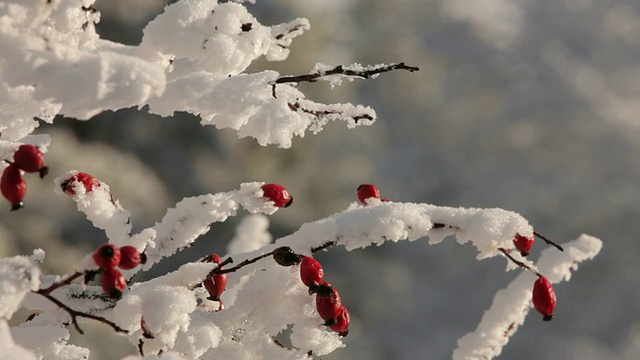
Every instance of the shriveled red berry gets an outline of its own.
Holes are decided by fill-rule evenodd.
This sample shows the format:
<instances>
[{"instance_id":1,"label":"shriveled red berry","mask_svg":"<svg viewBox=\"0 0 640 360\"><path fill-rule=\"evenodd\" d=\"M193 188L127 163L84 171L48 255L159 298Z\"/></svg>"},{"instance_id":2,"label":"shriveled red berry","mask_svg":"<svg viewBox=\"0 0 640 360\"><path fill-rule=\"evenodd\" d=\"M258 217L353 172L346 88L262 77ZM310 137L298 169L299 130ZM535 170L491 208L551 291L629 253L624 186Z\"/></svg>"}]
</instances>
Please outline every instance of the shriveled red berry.
<instances>
[{"instance_id":1,"label":"shriveled red berry","mask_svg":"<svg viewBox=\"0 0 640 360\"><path fill-rule=\"evenodd\" d=\"M334 323L328 326L333 330L339 334L339 335L344 337L348 335L348 330L350 323L350 314L346 307L343 305L341 308L340 314L337 317Z\"/></svg>"},{"instance_id":2,"label":"shriveled red berry","mask_svg":"<svg viewBox=\"0 0 640 360\"><path fill-rule=\"evenodd\" d=\"M27 184L18 167L14 164L11 164L4 169L0 182L0 189L2 194L11 204L11 210L14 211L23 207L23 201L27 188Z\"/></svg>"},{"instance_id":3,"label":"shriveled red berry","mask_svg":"<svg viewBox=\"0 0 640 360\"><path fill-rule=\"evenodd\" d=\"M94 252L92 256L95 262L99 267L104 268L115 268L120 263L121 259L121 249L116 246L112 244L106 244L102 245Z\"/></svg>"},{"instance_id":4,"label":"shriveled red berry","mask_svg":"<svg viewBox=\"0 0 640 360\"><path fill-rule=\"evenodd\" d=\"M302 259L302 256L295 253L291 248L287 246L283 246L278 248L274 250L272 254L274 259L279 265L284 266L291 266L300 263Z\"/></svg>"},{"instance_id":5,"label":"shriveled red berry","mask_svg":"<svg viewBox=\"0 0 640 360\"><path fill-rule=\"evenodd\" d=\"M143 262L143 255L135 247L127 245L120 248L121 258L118 267L125 270L129 270L134 268Z\"/></svg>"},{"instance_id":6,"label":"shriveled red berry","mask_svg":"<svg viewBox=\"0 0 640 360\"><path fill-rule=\"evenodd\" d=\"M316 295L316 307L318 312L324 321L326 319L326 325L330 325L335 322L342 309L342 302L339 294L337 290L331 286L331 284L327 282L323 283L333 288L333 292L328 296L324 296Z\"/></svg>"},{"instance_id":7,"label":"shriveled red berry","mask_svg":"<svg viewBox=\"0 0 640 360\"><path fill-rule=\"evenodd\" d=\"M122 273L118 270L114 268L105 268L101 276L101 286L104 292L110 297L115 299L119 299L122 295L127 286L126 280Z\"/></svg>"},{"instance_id":8,"label":"shriveled red berry","mask_svg":"<svg viewBox=\"0 0 640 360\"><path fill-rule=\"evenodd\" d=\"M513 241L515 246L520 252L522 256L528 256L531 249L534 244L535 240L535 238L533 234L531 236L527 237L523 236L518 233L516 233L516 235Z\"/></svg>"},{"instance_id":9,"label":"shriveled red berry","mask_svg":"<svg viewBox=\"0 0 640 360\"><path fill-rule=\"evenodd\" d=\"M68 194L74 196L76 193L74 189L78 184L78 183L82 183L84 187L86 192L92 191L94 187L100 186L100 181L89 174L81 172L79 172L63 182L62 182L61 186L63 191Z\"/></svg>"},{"instance_id":10,"label":"shriveled red berry","mask_svg":"<svg viewBox=\"0 0 640 360\"><path fill-rule=\"evenodd\" d=\"M277 184L266 184L262 186L263 196L274 202L275 207L289 207L293 202L293 197L289 193L287 189L281 185Z\"/></svg>"},{"instance_id":11,"label":"shriveled red berry","mask_svg":"<svg viewBox=\"0 0 640 360\"><path fill-rule=\"evenodd\" d=\"M317 286L323 283L324 275L324 271L322 265L314 258L310 256L304 256L301 262L300 269L300 274L302 282L308 287Z\"/></svg>"},{"instance_id":12,"label":"shriveled red berry","mask_svg":"<svg viewBox=\"0 0 640 360\"><path fill-rule=\"evenodd\" d=\"M29 144L25 144L20 146L14 154L14 163L22 170L30 173L35 172L39 172L40 178L43 178L48 172L48 168L45 163L45 158L39 148L33 145Z\"/></svg>"},{"instance_id":13,"label":"shriveled red berry","mask_svg":"<svg viewBox=\"0 0 640 360\"><path fill-rule=\"evenodd\" d=\"M552 320L557 301L555 291L551 284L546 277L540 276L534 284L532 300L536 310L543 315L543 320L548 321Z\"/></svg>"},{"instance_id":14,"label":"shriveled red berry","mask_svg":"<svg viewBox=\"0 0 640 360\"><path fill-rule=\"evenodd\" d=\"M372 198L380 198L380 192L378 188L374 185L370 184L361 184L357 189L357 194L358 198L361 203L366 205L367 203L367 199Z\"/></svg>"},{"instance_id":15,"label":"shriveled red berry","mask_svg":"<svg viewBox=\"0 0 640 360\"><path fill-rule=\"evenodd\" d=\"M221 294L225 291L227 283L227 274L221 274L217 275L208 275L203 284L210 296L208 297L212 300L216 301L220 301ZM208 262L213 262L217 264L222 263L222 258L217 254L213 253L204 260Z\"/></svg>"}]
</instances>

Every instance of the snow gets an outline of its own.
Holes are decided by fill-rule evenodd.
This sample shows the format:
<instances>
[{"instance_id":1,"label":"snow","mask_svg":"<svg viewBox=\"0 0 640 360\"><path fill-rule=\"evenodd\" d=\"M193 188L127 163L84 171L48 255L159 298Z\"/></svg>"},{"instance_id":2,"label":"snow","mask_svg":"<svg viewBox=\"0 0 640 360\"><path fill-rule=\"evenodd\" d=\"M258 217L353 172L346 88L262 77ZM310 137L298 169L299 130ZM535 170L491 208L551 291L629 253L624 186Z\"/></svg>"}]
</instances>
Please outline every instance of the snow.
<instances>
[{"instance_id":1,"label":"snow","mask_svg":"<svg viewBox=\"0 0 640 360\"><path fill-rule=\"evenodd\" d=\"M127 46L100 38L93 27L100 19L100 13L89 8L95 1L58 0L49 2L37 0L0 0L0 44L4 56L0 79L0 158L9 160L19 145L32 142L46 151L51 142L47 134L32 135L40 121L51 123L56 114L86 120L104 111L131 107L146 108L150 113L168 117L181 110L199 116L202 124L235 131L239 138L252 137L262 146L292 147L293 138L321 132L330 121L345 121L348 129L374 124L377 114L369 107L347 103L323 104L308 100L295 81L284 83L280 74L272 70L244 73L255 60L264 56L268 61L286 60L292 40L311 27L304 17L272 26L262 25L239 1L222 3L212 0L183 0L172 3L145 27L141 45ZM226 306L220 312L199 285L216 265L211 263L189 262L174 272L145 281L133 281L118 301L106 297L99 286L76 283L60 287L48 294L78 312L103 317L128 331L126 336L135 347L143 337L142 320L154 339L144 339L143 350L163 359L199 358L206 359L304 359L309 352L322 357L345 345L339 335L326 328L314 308L314 298L300 280L298 266L281 267L268 257L228 275L228 289L220 297ZM159 222L132 235L133 218L114 195L127 193L102 181L89 192L81 183L72 184L75 194L70 199L96 228L104 230L110 244L134 246L145 253L148 263L125 273L127 279L190 246L216 222L223 222L243 209L250 214L241 222L228 249L238 263L267 253L280 246L289 246L299 254L310 255L315 248L329 243L351 251L386 242L413 241L426 237L431 245L452 237L460 244L470 243L477 251L477 261L503 255L499 249L511 249L515 234L531 235L534 229L520 214L502 209L455 208L413 203L370 201L366 207L353 202L345 211L302 225L299 230L272 243L266 216L279 210L262 196L262 182L243 183L237 190L187 197L170 208ZM32 255L0 259L0 357L4 359L88 359L89 350L68 343L70 333L62 325L70 323L71 314L35 291L63 281L67 277L40 274L45 252L37 249ZM496 357L516 329L530 310L530 289L534 276L525 271L504 290L500 291L476 331L462 338L453 358ZM548 249L534 266L554 283L569 280L578 263L596 256L602 242L586 235L565 246L565 252ZM456 5L449 9L449 15L484 28L488 38L500 47L519 34L506 22L491 27L484 18L476 18ZM355 76L325 74L333 67L318 63L310 72L334 86ZM11 329L7 323L20 307L39 312L35 318ZM73 169L54 180L54 191L62 195L61 184L79 171ZM97 269L89 253L76 265L81 271ZM293 347L288 350L274 342L275 337L287 337ZM354 63L345 70L366 71L375 68ZM78 317L79 326L94 320Z\"/></svg>"},{"instance_id":2,"label":"snow","mask_svg":"<svg viewBox=\"0 0 640 360\"><path fill-rule=\"evenodd\" d=\"M23 300L28 293L39 288L40 284L40 270L27 256L17 256L15 257L0 259L0 318L10 319L14 312L20 308Z\"/></svg>"},{"instance_id":3,"label":"snow","mask_svg":"<svg viewBox=\"0 0 640 360\"><path fill-rule=\"evenodd\" d=\"M3 346L0 346L0 358L8 360L36 360L37 358L35 354L27 349L21 346L16 344L12 337L9 327L5 319L0 318L0 343Z\"/></svg>"}]
</instances>

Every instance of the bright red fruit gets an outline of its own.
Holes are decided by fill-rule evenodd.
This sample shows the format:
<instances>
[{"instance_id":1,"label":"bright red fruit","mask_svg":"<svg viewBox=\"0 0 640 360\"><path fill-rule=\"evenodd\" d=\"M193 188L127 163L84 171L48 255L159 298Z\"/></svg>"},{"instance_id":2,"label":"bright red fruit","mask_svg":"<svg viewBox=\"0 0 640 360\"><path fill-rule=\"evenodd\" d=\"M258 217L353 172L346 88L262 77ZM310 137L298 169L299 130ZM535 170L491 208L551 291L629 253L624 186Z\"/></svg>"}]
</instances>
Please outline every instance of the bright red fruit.
<instances>
[{"instance_id":1,"label":"bright red fruit","mask_svg":"<svg viewBox=\"0 0 640 360\"><path fill-rule=\"evenodd\" d=\"M121 250L116 246L112 244L103 244L94 252L92 256L95 262L99 267L108 269L111 268L115 268L120 263L121 259Z\"/></svg>"},{"instance_id":2,"label":"bright red fruit","mask_svg":"<svg viewBox=\"0 0 640 360\"><path fill-rule=\"evenodd\" d=\"M531 236L527 237L523 236L518 233L516 233L516 235L513 241L515 246L520 252L522 256L528 256L531 249L535 241L535 238L533 234Z\"/></svg>"},{"instance_id":3,"label":"bright red fruit","mask_svg":"<svg viewBox=\"0 0 640 360\"><path fill-rule=\"evenodd\" d=\"M126 280L122 273L118 270L114 268L105 268L101 276L101 286L104 292L110 297L115 299L119 299L122 295L127 286Z\"/></svg>"},{"instance_id":4,"label":"bright red fruit","mask_svg":"<svg viewBox=\"0 0 640 360\"><path fill-rule=\"evenodd\" d=\"M143 256L135 247L126 245L120 248L121 257L120 261L118 265L121 269L128 270L133 269L141 263L143 263Z\"/></svg>"},{"instance_id":5,"label":"bright red fruit","mask_svg":"<svg viewBox=\"0 0 640 360\"><path fill-rule=\"evenodd\" d=\"M344 337L348 335L348 328L350 324L350 314L344 304L341 308L340 313L333 324L329 325L332 330L340 334L339 335Z\"/></svg>"},{"instance_id":6,"label":"bright red fruit","mask_svg":"<svg viewBox=\"0 0 640 360\"><path fill-rule=\"evenodd\" d=\"M322 283L325 284L333 288L333 292L328 296L324 296L316 295L316 308L322 319L327 321L326 325L330 325L334 323L339 314L343 307L341 299L339 294L337 290L331 286L331 284L327 282Z\"/></svg>"},{"instance_id":7,"label":"bright red fruit","mask_svg":"<svg viewBox=\"0 0 640 360\"><path fill-rule=\"evenodd\" d=\"M222 274L218 275L208 275L203 284L206 289L209 293L210 299L216 301L220 301L221 294L225 291L227 283L227 274ZM222 263L222 258L218 254L213 253L209 257L204 260L208 262L213 262L217 264Z\"/></svg>"},{"instance_id":8,"label":"bright red fruit","mask_svg":"<svg viewBox=\"0 0 640 360\"><path fill-rule=\"evenodd\" d=\"M378 188L374 185L370 184L361 184L357 189L357 194L358 198L361 203L366 205L367 204L366 200L373 197L374 198L380 198L380 192Z\"/></svg>"},{"instance_id":9,"label":"bright red fruit","mask_svg":"<svg viewBox=\"0 0 640 360\"><path fill-rule=\"evenodd\" d=\"M277 184L266 184L262 186L263 196L274 202L275 207L289 207L293 202L293 197L289 193L287 189L281 185Z\"/></svg>"},{"instance_id":10,"label":"bright red fruit","mask_svg":"<svg viewBox=\"0 0 640 360\"><path fill-rule=\"evenodd\" d=\"M43 178L48 172L48 168L45 163L45 159L44 156L37 146L29 144L25 144L20 146L14 154L14 163L21 169L26 172L32 173L33 172L39 172L40 178Z\"/></svg>"},{"instance_id":11,"label":"bright red fruit","mask_svg":"<svg viewBox=\"0 0 640 360\"><path fill-rule=\"evenodd\" d=\"M314 258L310 256L304 256L301 262L300 271L301 281L308 287L317 286L323 283L324 271L322 265Z\"/></svg>"},{"instance_id":12,"label":"bright red fruit","mask_svg":"<svg viewBox=\"0 0 640 360\"><path fill-rule=\"evenodd\" d=\"M539 276L539 277L534 284L532 300L536 310L543 315L543 321L549 321L553 318L553 314L557 301L555 291L548 279L543 276Z\"/></svg>"},{"instance_id":13,"label":"bright red fruit","mask_svg":"<svg viewBox=\"0 0 640 360\"><path fill-rule=\"evenodd\" d=\"M76 194L74 188L79 182L83 184L86 192L92 191L94 187L100 186L100 181L95 178L91 175L86 173L81 172L74 175L68 179L64 181L61 185L63 191L68 194L72 196Z\"/></svg>"},{"instance_id":14,"label":"bright red fruit","mask_svg":"<svg viewBox=\"0 0 640 360\"><path fill-rule=\"evenodd\" d=\"M0 189L2 194L11 204L11 210L14 211L20 209L23 205L23 200L27 189L27 185L18 167L14 164L11 164L4 169L0 182Z\"/></svg>"}]
</instances>

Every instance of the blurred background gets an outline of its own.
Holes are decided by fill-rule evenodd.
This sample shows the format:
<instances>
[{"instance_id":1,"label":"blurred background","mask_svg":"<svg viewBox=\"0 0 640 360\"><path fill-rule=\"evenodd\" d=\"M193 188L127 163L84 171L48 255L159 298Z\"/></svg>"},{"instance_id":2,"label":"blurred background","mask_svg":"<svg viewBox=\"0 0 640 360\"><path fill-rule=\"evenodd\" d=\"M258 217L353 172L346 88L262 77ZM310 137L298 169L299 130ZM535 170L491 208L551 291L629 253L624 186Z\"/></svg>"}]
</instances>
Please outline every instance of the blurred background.
<instances>
[{"instance_id":1,"label":"blurred background","mask_svg":"<svg viewBox=\"0 0 640 360\"><path fill-rule=\"evenodd\" d=\"M44 125L37 132L52 134L52 145L47 156L52 179L73 168L91 173L110 185L114 196L133 214L134 231L153 225L181 198L236 189L242 181L282 182L296 198L294 206L270 217L274 239L294 232L300 225L341 211L354 201L356 188L362 183L376 183L385 197L395 201L424 202L445 206L498 207L519 212L541 233L562 244L586 233L602 238L604 249L595 260L584 263L571 280L556 287L559 301L554 321L546 323L533 311L499 359L637 359L640 348L640 244L636 233L640 199L640 3L633 0L484 0L407 0L385 1L347 0L259 0L248 9L265 26L307 16L313 28L293 42L289 59L281 63L255 62L249 71L274 69L284 74L306 73L318 62L332 65L357 63L372 64L404 61L421 69L418 73L393 72L373 80L349 82L335 89L323 83L301 85L308 98L322 102L354 102L376 108L379 120L372 126L348 130L342 122L328 125L322 133L295 139L293 149L262 148L250 139L238 140L234 131L201 126L197 117L182 113L165 119L134 109L103 113L87 123L58 117L53 127ZM496 293L518 274L504 272L505 260L495 258L477 263L474 248L447 241L434 247L420 242L392 244L349 253L339 247L318 255L331 282L337 286L353 317L347 345L324 359L449 359L458 339L474 329ZM82 256L107 239L64 197L53 194L50 181L31 182L25 209L0 217L0 255L30 254L37 246L47 251L46 270L55 273L71 272ZM141 41L143 28L169 2L161 0L99 0L95 6L103 15L97 31L105 38L134 45ZM164 273L213 251L224 253L240 217L217 225L192 248L157 266L145 278ZM86 324L95 335L74 337L78 345L93 343L92 359L112 359L136 350L101 324ZM531 255L535 260L544 245L538 241Z\"/></svg>"}]
</instances>

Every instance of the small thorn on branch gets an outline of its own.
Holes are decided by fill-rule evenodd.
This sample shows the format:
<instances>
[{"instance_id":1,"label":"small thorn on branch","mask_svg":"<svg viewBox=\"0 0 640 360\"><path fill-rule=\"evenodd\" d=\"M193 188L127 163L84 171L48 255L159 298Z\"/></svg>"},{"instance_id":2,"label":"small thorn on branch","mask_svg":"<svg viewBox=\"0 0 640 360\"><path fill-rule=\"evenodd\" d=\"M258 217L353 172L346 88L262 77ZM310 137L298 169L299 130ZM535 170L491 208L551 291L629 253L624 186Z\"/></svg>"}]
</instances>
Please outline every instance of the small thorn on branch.
<instances>
[{"instance_id":1,"label":"small thorn on branch","mask_svg":"<svg viewBox=\"0 0 640 360\"><path fill-rule=\"evenodd\" d=\"M546 244L551 245L557 248L558 250L563 251L565 250L558 244L550 240L544 236L534 231L533 234L537 237L543 240Z\"/></svg>"}]
</instances>

